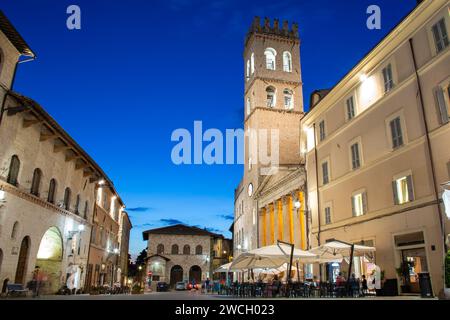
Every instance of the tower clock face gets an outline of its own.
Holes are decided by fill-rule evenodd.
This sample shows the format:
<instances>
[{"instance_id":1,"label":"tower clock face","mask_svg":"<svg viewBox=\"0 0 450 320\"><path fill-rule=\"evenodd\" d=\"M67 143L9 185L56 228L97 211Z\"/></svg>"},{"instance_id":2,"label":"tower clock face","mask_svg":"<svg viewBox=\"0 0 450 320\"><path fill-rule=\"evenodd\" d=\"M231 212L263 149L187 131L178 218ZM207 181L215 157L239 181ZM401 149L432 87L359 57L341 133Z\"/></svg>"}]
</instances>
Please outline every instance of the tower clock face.
<instances>
[{"instance_id":1,"label":"tower clock face","mask_svg":"<svg viewBox=\"0 0 450 320\"><path fill-rule=\"evenodd\" d=\"M248 196L251 197L252 197L253 193L253 186L251 182L248 187Z\"/></svg>"}]
</instances>

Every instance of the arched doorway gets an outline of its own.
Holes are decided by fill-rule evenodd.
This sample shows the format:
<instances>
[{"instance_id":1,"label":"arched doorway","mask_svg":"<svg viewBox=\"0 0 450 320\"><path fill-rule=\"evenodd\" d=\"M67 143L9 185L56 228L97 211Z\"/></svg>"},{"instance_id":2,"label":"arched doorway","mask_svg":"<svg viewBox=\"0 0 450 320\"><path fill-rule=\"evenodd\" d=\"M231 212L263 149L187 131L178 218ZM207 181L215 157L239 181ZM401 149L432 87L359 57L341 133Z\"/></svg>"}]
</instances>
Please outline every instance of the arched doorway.
<instances>
[{"instance_id":1,"label":"arched doorway","mask_svg":"<svg viewBox=\"0 0 450 320\"><path fill-rule=\"evenodd\" d=\"M55 227L51 227L46 231L41 240L37 256L36 265L40 267L43 277L46 281L42 289L43 293L56 293L60 286L61 265L63 254L63 243L60 231Z\"/></svg>"},{"instance_id":2,"label":"arched doorway","mask_svg":"<svg viewBox=\"0 0 450 320\"><path fill-rule=\"evenodd\" d=\"M194 279L196 284L200 284L201 282L201 277L202 271L200 267L196 265L195 265L191 267L189 271L189 280L190 284Z\"/></svg>"},{"instance_id":3,"label":"arched doorway","mask_svg":"<svg viewBox=\"0 0 450 320\"><path fill-rule=\"evenodd\" d=\"M1 273L2 268L3 256L3 252L1 248L0 251L0 275Z\"/></svg>"},{"instance_id":4,"label":"arched doorway","mask_svg":"<svg viewBox=\"0 0 450 320\"><path fill-rule=\"evenodd\" d=\"M176 265L171 268L170 277L170 284L171 286L175 286L176 283L179 282L183 281L183 269L181 266L177 265Z\"/></svg>"},{"instance_id":5,"label":"arched doorway","mask_svg":"<svg viewBox=\"0 0 450 320\"><path fill-rule=\"evenodd\" d=\"M24 284L25 284L25 280L26 276L28 260L29 255L30 243L30 239L27 235L26 237L24 237L21 243L18 260L16 271L15 279L15 283Z\"/></svg>"}]
</instances>

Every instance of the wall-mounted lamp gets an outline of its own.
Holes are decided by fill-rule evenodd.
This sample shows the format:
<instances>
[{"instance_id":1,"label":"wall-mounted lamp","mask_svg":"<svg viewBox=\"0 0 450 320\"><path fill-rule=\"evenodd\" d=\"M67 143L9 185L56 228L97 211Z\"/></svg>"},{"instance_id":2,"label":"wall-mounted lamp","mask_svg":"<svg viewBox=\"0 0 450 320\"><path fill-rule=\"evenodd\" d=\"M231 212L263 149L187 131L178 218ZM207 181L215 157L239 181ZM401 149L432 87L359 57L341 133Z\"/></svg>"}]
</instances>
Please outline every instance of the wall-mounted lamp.
<instances>
[{"instance_id":1,"label":"wall-mounted lamp","mask_svg":"<svg viewBox=\"0 0 450 320\"><path fill-rule=\"evenodd\" d=\"M362 74L361 74L359 78L361 82L365 82L368 78L368 76L364 73Z\"/></svg>"},{"instance_id":2,"label":"wall-mounted lamp","mask_svg":"<svg viewBox=\"0 0 450 320\"><path fill-rule=\"evenodd\" d=\"M301 202L297 200L297 201L294 202L294 206L296 209L300 209L301 205Z\"/></svg>"}]
</instances>

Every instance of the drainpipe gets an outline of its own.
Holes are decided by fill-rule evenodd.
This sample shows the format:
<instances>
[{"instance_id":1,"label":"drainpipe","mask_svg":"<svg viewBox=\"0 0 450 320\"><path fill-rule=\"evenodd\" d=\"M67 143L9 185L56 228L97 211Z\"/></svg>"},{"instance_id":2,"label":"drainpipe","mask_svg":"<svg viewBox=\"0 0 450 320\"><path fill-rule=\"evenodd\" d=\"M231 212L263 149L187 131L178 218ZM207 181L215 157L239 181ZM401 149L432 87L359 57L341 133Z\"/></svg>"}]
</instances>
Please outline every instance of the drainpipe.
<instances>
[{"instance_id":1,"label":"drainpipe","mask_svg":"<svg viewBox=\"0 0 450 320\"><path fill-rule=\"evenodd\" d=\"M441 234L443 242L443 250L444 248L443 257L443 262L445 266L445 255L447 251L447 248L445 236L445 230L444 219L442 211L440 204L439 193L438 187L436 183L436 174L432 150L429 133L428 123L426 115L424 101L422 91L422 85L418 70L413 41L412 37L409 40L410 46L418 89L421 110L425 132L427 149L430 163L430 167L432 174L432 181L434 189L434 195L437 206L441 230Z\"/></svg>"},{"instance_id":2,"label":"drainpipe","mask_svg":"<svg viewBox=\"0 0 450 320\"><path fill-rule=\"evenodd\" d=\"M316 124L314 122L313 126L314 142L315 165L315 169L316 187L317 202L318 218L318 237L317 235L318 242L318 246L322 245L321 244L320 236L321 230L321 223L320 214L321 216L320 207L320 202L319 181L319 176L318 171L319 169L318 162L317 146L316 139Z\"/></svg>"},{"instance_id":3,"label":"drainpipe","mask_svg":"<svg viewBox=\"0 0 450 320\"><path fill-rule=\"evenodd\" d=\"M317 144L316 139L317 139L316 132L316 124L314 123L313 125L314 143L315 166L316 189L317 201L317 206L318 216L317 214L318 220L317 218L318 224L318 233L317 238L318 242L318 246L322 245L321 244L320 236L321 232L321 217L320 202L319 181L319 176L318 172L319 168L318 163ZM323 271L322 273L322 265L319 265L319 277L322 282Z\"/></svg>"}]
</instances>

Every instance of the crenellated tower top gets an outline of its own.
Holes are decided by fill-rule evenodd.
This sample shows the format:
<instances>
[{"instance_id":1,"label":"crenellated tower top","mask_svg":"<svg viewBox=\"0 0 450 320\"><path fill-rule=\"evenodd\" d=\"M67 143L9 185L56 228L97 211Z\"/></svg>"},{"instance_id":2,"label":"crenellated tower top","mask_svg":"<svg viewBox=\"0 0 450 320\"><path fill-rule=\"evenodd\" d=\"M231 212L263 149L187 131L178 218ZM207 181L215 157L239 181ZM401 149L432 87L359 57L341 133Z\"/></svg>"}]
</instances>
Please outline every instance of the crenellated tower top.
<instances>
[{"instance_id":1,"label":"crenellated tower top","mask_svg":"<svg viewBox=\"0 0 450 320\"><path fill-rule=\"evenodd\" d=\"M261 20L259 16L255 16L246 38L246 43L252 34L262 34L279 36L284 37L291 39L299 39L298 23L293 22L291 28L289 28L289 22L286 20L283 21L281 28L280 29L279 19L273 19L273 25L268 17L263 18L265 23L261 24Z\"/></svg>"}]
</instances>

